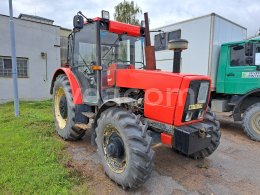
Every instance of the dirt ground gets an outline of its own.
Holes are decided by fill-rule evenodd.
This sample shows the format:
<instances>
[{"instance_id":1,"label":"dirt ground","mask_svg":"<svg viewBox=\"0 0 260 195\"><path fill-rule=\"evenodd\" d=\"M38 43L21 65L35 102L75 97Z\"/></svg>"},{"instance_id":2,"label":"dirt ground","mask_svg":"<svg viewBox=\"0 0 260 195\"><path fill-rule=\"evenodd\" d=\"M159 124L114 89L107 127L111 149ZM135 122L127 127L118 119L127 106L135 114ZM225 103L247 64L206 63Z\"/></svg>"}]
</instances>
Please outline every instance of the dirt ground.
<instances>
[{"instance_id":1,"label":"dirt ground","mask_svg":"<svg viewBox=\"0 0 260 195\"><path fill-rule=\"evenodd\" d=\"M209 157L203 160L193 160L176 153L169 148L163 145L156 145L154 149L156 153L154 170L150 179L140 188L134 191L132 190L125 191L109 179L104 173L96 152L96 148L90 145L90 134L88 133L81 142L69 142L68 147L68 153L72 156L72 160L69 165L77 170L87 178L87 185L94 194L152 194L156 195L177 194L219 194L223 195L228 194L252 194L250 195L260 194L260 142L256 142L249 140L243 132L240 124L232 122L227 116L219 115L221 123L222 136L221 143L216 152Z\"/></svg>"}]
</instances>

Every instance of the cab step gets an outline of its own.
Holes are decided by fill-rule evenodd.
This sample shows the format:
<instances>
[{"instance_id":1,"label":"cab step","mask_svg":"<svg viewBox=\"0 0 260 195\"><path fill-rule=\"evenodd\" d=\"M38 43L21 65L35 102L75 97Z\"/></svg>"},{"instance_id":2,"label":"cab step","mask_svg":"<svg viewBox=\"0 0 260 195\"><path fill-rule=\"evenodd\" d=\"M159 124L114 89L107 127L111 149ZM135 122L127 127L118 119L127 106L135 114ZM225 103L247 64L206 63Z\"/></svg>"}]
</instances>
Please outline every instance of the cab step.
<instances>
[{"instance_id":1,"label":"cab step","mask_svg":"<svg viewBox=\"0 0 260 195\"><path fill-rule=\"evenodd\" d=\"M83 115L89 118L89 119L93 119L95 117L95 113L91 112L82 112L82 116Z\"/></svg>"},{"instance_id":2,"label":"cab step","mask_svg":"<svg viewBox=\"0 0 260 195\"><path fill-rule=\"evenodd\" d=\"M79 128L84 130L88 130L93 128L94 121L95 120L90 118L88 124L78 123L74 125Z\"/></svg>"}]
</instances>

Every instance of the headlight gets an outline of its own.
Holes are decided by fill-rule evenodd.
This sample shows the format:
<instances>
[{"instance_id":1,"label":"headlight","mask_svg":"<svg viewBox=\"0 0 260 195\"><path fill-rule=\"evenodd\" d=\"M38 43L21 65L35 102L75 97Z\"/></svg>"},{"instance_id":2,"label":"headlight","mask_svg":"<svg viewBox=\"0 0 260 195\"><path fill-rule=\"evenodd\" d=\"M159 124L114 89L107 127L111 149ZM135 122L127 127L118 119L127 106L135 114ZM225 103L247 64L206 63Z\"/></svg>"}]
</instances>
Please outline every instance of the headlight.
<instances>
[{"instance_id":1,"label":"headlight","mask_svg":"<svg viewBox=\"0 0 260 195\"><path fill-rule=\"evenodd\" d=\"M186 122L191 120L193 115L193 112L192 111L188 111L186 114L185 120Z\"/></svg>"},{"instance_id":2,"label":"headlight","mask_svg":"<svg viewBox=\"0 0 260 195\"><path fill-rule=\"evenodd\" d=\"M209 82L201 82L199 90L197 99L197 103L201 103L202 104L206 103L209 89Z\"/></svg>"},{"instance_id":3,"label":"headlight","mask_svg":"<svg viewBox=\"0 0 260 195\"><path fill-rule=\"evenodd\" d=\"M200 110L198 115L198 119L199 119L203 118L204 114L204 110Z\"/></svg>"}]
</instances>

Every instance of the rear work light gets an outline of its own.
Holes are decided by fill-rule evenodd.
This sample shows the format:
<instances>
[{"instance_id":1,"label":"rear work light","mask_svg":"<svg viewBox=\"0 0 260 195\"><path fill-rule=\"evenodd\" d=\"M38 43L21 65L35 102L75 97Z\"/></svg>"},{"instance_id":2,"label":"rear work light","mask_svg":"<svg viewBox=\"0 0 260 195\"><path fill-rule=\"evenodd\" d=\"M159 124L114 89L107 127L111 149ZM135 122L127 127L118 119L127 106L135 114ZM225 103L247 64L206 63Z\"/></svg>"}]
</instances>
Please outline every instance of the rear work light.
<instances>
[{"instance_id":1,"label":"rear work light","mask_svg":"<svg viewBox=\"0 0 260 195\"><path fill-rule=\"evenodd\" d=\"M102 10L101 14L103 19L105 19L109 20L110 18L109 12L104 10Z\"/></svg>"}]
</instances>

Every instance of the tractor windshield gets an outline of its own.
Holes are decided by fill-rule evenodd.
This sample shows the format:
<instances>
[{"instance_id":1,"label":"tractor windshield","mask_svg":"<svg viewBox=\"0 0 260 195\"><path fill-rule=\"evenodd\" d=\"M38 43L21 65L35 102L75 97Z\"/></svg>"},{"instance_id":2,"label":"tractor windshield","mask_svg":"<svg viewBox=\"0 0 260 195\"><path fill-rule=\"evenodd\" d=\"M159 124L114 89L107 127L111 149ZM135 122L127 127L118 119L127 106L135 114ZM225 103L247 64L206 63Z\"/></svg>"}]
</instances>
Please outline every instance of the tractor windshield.
<instances>
[{"instance_id":1,"label":"tractor windshield","mask_svg":"<svg viewBox=\"0 0 260 195\"><path fill-rule=\"evenodd\" d=\"M142 37L134 37L123 34L119 35L105 30L101 30L101 60L103 68L107 68L112 64L116 63L123 64L131 64L135 65L136 68L142 68L144 65L144 50L143 45L144 41Z\"/></svg>"}]
</instances>

